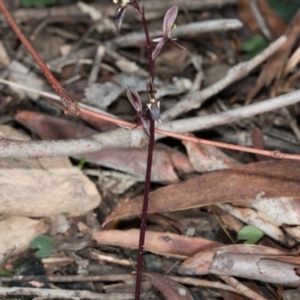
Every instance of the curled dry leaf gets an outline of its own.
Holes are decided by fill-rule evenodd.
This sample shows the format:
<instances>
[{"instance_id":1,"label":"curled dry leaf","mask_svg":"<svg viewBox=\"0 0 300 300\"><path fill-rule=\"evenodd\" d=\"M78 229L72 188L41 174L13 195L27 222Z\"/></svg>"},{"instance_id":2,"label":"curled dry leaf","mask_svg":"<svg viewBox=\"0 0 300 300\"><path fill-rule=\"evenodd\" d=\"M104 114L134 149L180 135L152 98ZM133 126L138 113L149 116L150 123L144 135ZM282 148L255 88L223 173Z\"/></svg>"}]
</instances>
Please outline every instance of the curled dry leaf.
<instances>
[{"instance_id":1,"label":"curled dry leaf","mask_svg":"<svg viewBox=\"0 0 300 300\"><path fill-rule=\"evenodd\" d=\"M173 280L169 278L167 278L159 274L146 272L145 275L150 277L152 281L152 283L155 288L160 291L166 300L192 300L194 299L187 288Z\"/></svg>"},{"instance_id":2,"label":"curled dry leaf","mask_svg":"<svg viewBox=\"0 0 300 300\"><path fill-rule=\"evenodd\" d=\"M215 147L211 146L203 145L198 144L187 141L182 141L185 146L188 154L189 160L196 171L201 173L230 168L240 165L240 163L227 155L219 149Z\"/></svg>"},{"instance_id":3,"label":"curled dry leaf","mask_svg":"<svg viewBox=\"0 0 300 300\"><path fill-rule=\"evenodd\" d=\"M34 112L28 111L19 111L15 116L15 120L16 120L27 128L32 132L46 139L55 139L53 140L72 138L77 138L89 136L99 132L86 126L73 122L67 120L63 118L60 118L41 113Z\"/></svg>"},{"instance_id":4,"label":"curled dry leaf","mask_svg":"<svg viewBox=\"0 0 300 300\"><path fill-rule=\"evenodd\" d=\"M163 255L181 258L186 258L198 252L203 250L221 246L222 244L217 242L211 241L200 237L194 238L189 237L167 232L161 233L159 232L147 231L145 241L145 250L158 254ZM94 232L93 237L97 242L98 244L105 245L119 246L136 249L138 248L139 234L139 229L132 229L127 231L121 230L109 230Z\"/></svg>"},{"instance_id":5,"label":"curled dry leaf","mask_svg":"<svg viewBox=\"0 0 300 300\"><path fill-rule=\"evenodd\" d=\"M203 275L210 274L234 276L257 280L277 284L281 284L287 286L299 286L300 282L300 277L296 274L295 269L300 266L300 261L299 257L291 256L284 252L273 248L253 245L230 245L201 252L183 262L177 271L181 274L188 275Z\"/></svg>"},{"instance_id":6,"label":"curled dry leaf","mask_svg":"<svg viewBox=\"0 0 300 300\"><path fill-rule=\"evenodd\" d=\"M283 160L281 161L272 161L255 163L239 166L233 169L224 170L206 174L190 179L182 183L167 186L156 190L150 193L150 197L148 213L163 212L181 210L213 204L236 201L258 199L299 197L300 193L300 161L293 161ZM131 202L126 205L117 207L107 218L105 222L106 223L116 218L140 213L142 204L142 197L136 197Z\"/></svg>"}]
</instances>

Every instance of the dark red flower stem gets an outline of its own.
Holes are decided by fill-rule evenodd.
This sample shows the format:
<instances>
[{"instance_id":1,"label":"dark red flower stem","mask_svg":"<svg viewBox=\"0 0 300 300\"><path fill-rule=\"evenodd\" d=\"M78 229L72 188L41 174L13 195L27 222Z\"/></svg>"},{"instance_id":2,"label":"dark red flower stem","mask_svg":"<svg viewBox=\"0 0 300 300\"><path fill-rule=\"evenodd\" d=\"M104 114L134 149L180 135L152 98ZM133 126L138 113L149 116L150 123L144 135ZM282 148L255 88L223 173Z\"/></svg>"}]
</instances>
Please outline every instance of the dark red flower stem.
<instances>
[{"instance_id":1,"label":"dark red flower stem","mask_svg":"<svg viewBox=\"0 0 300 300\"><path fill-rule=\"evenodd\" d=\"M142 212L141 218L140 233L139 240L138 255L137 266L136 281L135 296L135 300L139 300L140 298L141 281L142 275L143 259L143 255L145 238L147 218L147 214L149 201L150 186L151 180L152 162L153 156L155 128L155 122L150 116L150 129L148 149L147 164L145 180L144 194Z\"/></svg>"},{"instance_id":2,"label":"dark red flower stem","mask_svg":"<svg viewBox=\"0 0 300 300\"><path fill-rule=\"evenodd\" d=\"M149 93L150 94L154 95L156 91L155 92L154 85L154 61L152 53L152 49L150 37L147 22L145 16L144 10L144 6L141 11L141 16L144 32L145 32L147 49L148 51L149 69L150 80Z\"/></svg>"},{"instance_id":3,"label":"dark red flower stem","mask_svg":"<svg viewBox=\"0 0 300 300\"><path fill-rule=\"evenodd\" d=\"M148 209L150 188L152 167L153 152L154 148L155 126L155 122L152 118L150 113L150 125L149 136L148 151L145 181L144 194L142 210L139 241L138 251L137 270L136 277L135 300L139 300L140 298L141 281L142 277L143 261L143 255L145 239L147 220L147 215ZM148 93L151 95L154 95L156 91L154 85L154 61L152 53L152 48L147 22L145 17L144 8L143 6L141 10L139 6L137 9L141 16L144 31L145 35L148 54L149 64L149 69L150 81Z\"/></svg>"}]
</instances>

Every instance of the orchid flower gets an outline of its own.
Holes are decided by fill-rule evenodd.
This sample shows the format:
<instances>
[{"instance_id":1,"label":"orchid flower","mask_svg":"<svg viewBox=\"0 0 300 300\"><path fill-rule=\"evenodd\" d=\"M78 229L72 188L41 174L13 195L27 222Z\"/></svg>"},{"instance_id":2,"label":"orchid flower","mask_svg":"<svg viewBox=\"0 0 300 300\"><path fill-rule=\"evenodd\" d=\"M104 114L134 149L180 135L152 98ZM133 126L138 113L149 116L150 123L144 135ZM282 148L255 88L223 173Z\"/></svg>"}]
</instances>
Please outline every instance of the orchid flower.
<instances>
[{"instance_id":1,"label":"orchid flower","mask_svg":"<svg viewBox=\"0 0 300 300\"><path fill-rule=\"evenodd\" d=\"M140 8L136 1L132 0L113 0L113 3L118 4L119 4L115 17L115 24L118 31L120 31L121 27L125 14L127 6L128 5L129 5L133 6L140 14L141 12Z\"/></svg>"},{"instance_id":2,"label":"orchid flower","mask_svg":"<svg viewBox=\"0 0 300 300\"><path fill-rule=\"evenodd\" d=\"M154 39L153 38L153 42L157 42L157 44L152 54L153 60L159 54L162 48L165 44L166 42L170 42L175 45L178 49L187 51L188 50L177 42L177 38L172 38L171 35L171 30L175 27L175 20L177 16L178 12L178 8L175 4L167 11L164 17L163 24L163 35Z\"/></svg>"},{"instance_id":3,"label":"orchid flower","mask_svg":"<svg viewBox=\"0 0 300 300\"><path fill-rule=\"evenodd\" d=\"M135 118L137 125L142 125L143 128L148 137L150 134L149 124L148 123L145 117L146 112L142 109L142 105L140 97L138 93L129 87L127 85L127 96L132 105L135 109L137 111L137 115Z\"/></svg>"}]
</instances>

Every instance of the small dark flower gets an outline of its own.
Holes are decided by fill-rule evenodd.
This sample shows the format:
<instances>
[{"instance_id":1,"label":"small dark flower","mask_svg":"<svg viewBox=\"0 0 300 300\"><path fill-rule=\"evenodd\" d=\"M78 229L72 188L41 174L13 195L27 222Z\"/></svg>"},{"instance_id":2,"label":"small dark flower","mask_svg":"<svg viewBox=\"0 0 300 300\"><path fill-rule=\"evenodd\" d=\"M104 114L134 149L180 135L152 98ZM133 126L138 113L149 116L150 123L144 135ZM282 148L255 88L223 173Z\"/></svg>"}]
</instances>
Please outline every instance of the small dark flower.
<instances>
[{"instance_id":1,"label":"small dark flower","mask_svg":"<svg viewBox=\"0 0 300 300\"><path fill-rule=\"evenodd\" d=\"M150 95L149 102L148 101L147 105L149 109L153 120L160 122L161 122L160 117L160 101L156 99L155 98L153 95Z\"/></svg>"},{"instance_id":2,"label":"small dark flower","mask_svg":"<svg viewBox=\"0 0 300 300\"><path fill-rule=\"evenodd\" d=\"M114 3L119 4L115 17L115 24L118 31L120 31L121 27L125 14L127 6L127 5L131 5L132 6L140 13L141 13L140 8L136 1L132 0L113 0Z\"/></svg>"},{"instance_id":3,"label":"small dark flower","mask_svg":"<svg viewBox=\"0 0 300 300\"><path fill-rule=\"evenodd\" d=\"M176 5L175 5L169 9L166 13L164 17L163 24L163 35L157 38L153 39L153 42L157 42L157 44L152 54L153 60L159 54L162 48L166 42L170 42L175 45L178 49L187 51L188 50L177 42L177 38L172 38L171 35L171 31L174 27L175 25L174 23L178 13L178 9Z\"/></svg>"},{"instance_id":4,"label":"small dark flower","mask_svg":"<svg viewBox=\"0 0 300 300\"><path fill-rule=\"evenodd\" d=\"M137 116L135 118L137 125L142 125L143 128L148 137L150 134L149 124L148 123L145 117L146 112L142 109L142 105L140 97L136 91L127 86L127 96L129 100L137 112Z\"/></svg>"}]
</instances>

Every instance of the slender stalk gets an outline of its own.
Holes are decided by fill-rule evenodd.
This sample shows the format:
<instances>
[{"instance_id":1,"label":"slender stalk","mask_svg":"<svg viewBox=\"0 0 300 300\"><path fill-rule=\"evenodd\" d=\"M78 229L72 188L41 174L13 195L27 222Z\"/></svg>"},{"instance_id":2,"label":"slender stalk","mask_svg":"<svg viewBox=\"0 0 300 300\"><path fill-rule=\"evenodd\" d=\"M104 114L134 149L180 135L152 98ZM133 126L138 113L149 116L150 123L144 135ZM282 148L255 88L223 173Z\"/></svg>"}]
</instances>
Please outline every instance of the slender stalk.
<instances>
[{"instance_id":1,"label":"slender stalk","mask_svg":"<svg viewBox=\"0 0 300 300\"><path fill-rule=\"evenodd\" d=\"M140 300L140 293L142 273L143 259L143 255L145 238L147 218L147 214L149 201L150 186L151 178L152 164L154 144L155 122L150 116L150 131L148 149L147 164L145 180L144 194L142 211L140 229L139 244L138 251L137 270L136 277L135 300Z\"/></svg>"},{"instance_id":2,"label":"slender stalk","mask_svg":"<svg viewBox=\"0 0 300 300\"><path fill-rule=\"evenodd\" d=\"M149 92L150 94L154 94L155 92L155 90L153 90L154 86L154 61L152 54L152 50L150 37L146 19L145 17L144 8L143 6L141 15L143 27L145 33L146 39L147 48L148 52L149 68L150 80L152 84L150 84L150 88Z\"/></svg>"},{"instance_id":3,"label":"slender stalk","mask_svg":"<svg viewBox=\"0 0 300 300\"><path fill-rule=\"evenodd\" d=\"M78 102L73 98L65 91L49 69L45 62L42 60L18 26L4 4L3 0L0 0L0 9L4 15L7 21L13 30L27 50L31 55L37 64L44 74L47 79L61 99L63 104L66 109L65 113L70 112L77 114L79 114Z\"/></svg>"},{"instance_id":4,"label":"slender stalk","mask_svg":"<svg viewBox=\"0 0 300 300\"><path fill-rule=\"evenodd\" d=\"M149 200L150 187L151 179L152 163L154 146L155 134L155 122L150 113L150 123L149 136L147 161L145 181L144 194L142 210L141 219L138 252L137 268L136 279L135 296L135 300L139 300L140 298L141 281L142 277L143 259L143 255L145 238L147 221L147 216ZM151 43L148 27L144 11L144 6L139 11L141 15L142 22L145 35L148 53L150 82L148 93L153 96L155 94L154 79L154 59L153 59Z\"/></svg>"}]
</instances>

